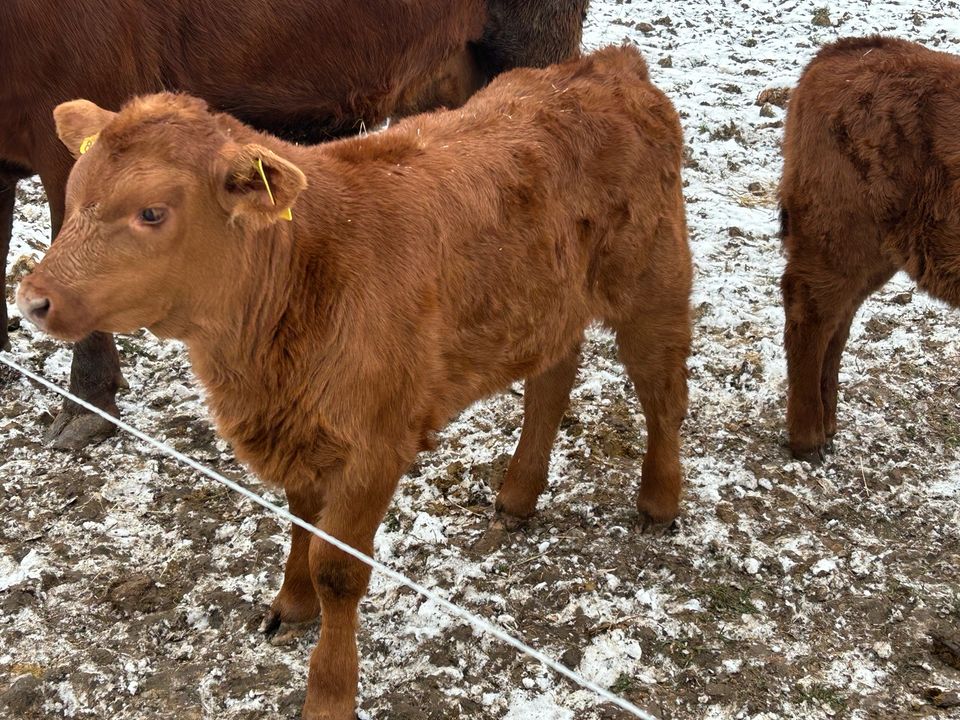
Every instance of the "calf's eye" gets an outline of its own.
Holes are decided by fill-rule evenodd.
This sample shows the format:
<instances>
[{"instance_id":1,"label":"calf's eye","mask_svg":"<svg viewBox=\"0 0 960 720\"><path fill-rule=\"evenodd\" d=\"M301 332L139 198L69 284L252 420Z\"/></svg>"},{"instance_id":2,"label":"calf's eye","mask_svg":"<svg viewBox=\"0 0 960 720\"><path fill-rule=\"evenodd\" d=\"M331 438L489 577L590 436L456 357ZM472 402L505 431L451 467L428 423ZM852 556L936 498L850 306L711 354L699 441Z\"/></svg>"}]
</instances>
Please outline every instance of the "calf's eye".
<instances>
[{"instance_id":1,"label":"calf's eye","mask_svg":"<svg viewBox=\"0 0 960 720\"><path fill-rule=\"evenodd\" d=\"M138 218L141 223L148 225L157 225L163 222L166 214L164 208L154 207L143 208L139 213Z\"/></svg>"}]
</instances>

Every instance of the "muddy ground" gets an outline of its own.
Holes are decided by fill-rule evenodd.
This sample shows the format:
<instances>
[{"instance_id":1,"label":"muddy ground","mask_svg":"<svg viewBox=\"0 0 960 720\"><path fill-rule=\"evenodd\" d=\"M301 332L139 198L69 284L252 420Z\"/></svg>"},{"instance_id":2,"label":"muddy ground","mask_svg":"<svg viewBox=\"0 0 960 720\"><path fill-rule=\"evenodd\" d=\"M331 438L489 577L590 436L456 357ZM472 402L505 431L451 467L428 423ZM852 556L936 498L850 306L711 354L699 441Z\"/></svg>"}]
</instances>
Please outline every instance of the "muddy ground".
<instances>
[{"instance_id":1,"label":"muddy ground","mask_svg":"<svg viewBox=\"0 0 960 720\"><path fill-rule=\"evenodd\" d=\"M498 624L664 719L960 718L960 659L949 648L960 632L960 332L957 313L921 295L903 275L868 302L855 323L841 377L840 428L835 451L820 468L791 460L783 445L785 371L778 280L783 265L776 234L776 197L784 93L820 44L842 35L884 31L959 53L960 11L954 2L735 3L697 0L656 3L593 0L585 40L588 47L625 40L646 52L654 77L681 110L689 149L685 173L692 244L696 255L695 344L690 363L691 406L683 437L687 486L683 515L664 537L641 535L633 506L646 439L641 413L606 332L591 331L578 384L554 453L549 487L531 524L492 542L487 530L493 491L519 435L522 398L514 391L474 407L447 428L436 451L423 455L404 481L377 541L378 558ZM297 718L303 699L306 665L317 627L267 642L257 629L264 609L280 585L288 528L241 499L122 435L77 454L48 451L40 440L60 403L7 369L0 370L0 718ZM626 717L493 640L481 637L413 594L377 577L362 607L361 717L382 720L424 719L594 720ZM119 340L129 389L120 399L124 418L175 447L283 502L234 463L228 447L213 433L181 347L141 334ZM46 246L48 223L38 184L23 183L19 199L11 282ZM23 324L13 334L14 357L63 385L68 377L69 351Z\"/></svg>"}]
</instances>

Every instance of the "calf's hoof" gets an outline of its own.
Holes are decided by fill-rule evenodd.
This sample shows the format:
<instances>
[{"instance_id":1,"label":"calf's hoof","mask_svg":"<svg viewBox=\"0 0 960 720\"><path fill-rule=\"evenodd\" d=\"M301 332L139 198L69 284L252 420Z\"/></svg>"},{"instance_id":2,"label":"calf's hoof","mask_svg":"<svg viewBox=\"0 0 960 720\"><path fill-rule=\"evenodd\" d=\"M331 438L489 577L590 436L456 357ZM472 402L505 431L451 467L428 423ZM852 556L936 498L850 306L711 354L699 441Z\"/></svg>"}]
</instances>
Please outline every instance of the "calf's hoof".
<instances>
[{"instance_id":1,"label":"calf's hoof","mask_svg":"<svg viewBox=\"0 0 960 720\"><path fill-rule=\"evenodd\" d=\"M260 624L260 631L271 645L278 647L290 645L296 642L314 626L313 622L307 621L299 623L289 623L282 620L280 614L271 610L267 612Z\"/></svg>"},{"instance_id":2,"label":"calf's hoof","mask_svg":"<svg viewBox=\"0 0 960 720\"><path fill-rule=\"evenodd\" d=\"M296 622L285 620L279 611L270 608L263 617L259 629L271 645L280 646L288 645L294 642L312 627L319 613L315 617Z\"/></svg>"},{"instance_id":3,"label":"calf's hoof","mask_svg":"<svg viewBox=\"0 0 960 720\"><path fill-rule=\"evenodd\" d=\"M100 442L116 432L116 426L100 416L81 410L63 409L45 434L45 442L50 448L65 450L78 450L89 445ZM111 412L115 417L120 413Z\"/></svg>"},{"instance_id":4,"label":"calf's hoof","mask_svg":"<svg viewBox=\"0 0 960 720\"><path fill-rule=\"evenodd\" d=\"M352 710L347 713L340 713L316 711L308 711L305 706L302 715L302 720L360 720L355 710Z\"/></svg>"},{"instance_id":5,"label":"calf's hoof","mask_svg":"<svg viewBox=\"0 0 960 720\"><path fill-rule=\"evenodd\" d=\"M679 514L680 495L682 483L682 477L678 471L669 474L657 475L645 473L636 500L636 508L638 512L641 532L652 534L662 534L668 529Z\"/></svg>"},{"instance_id":6,"label":"calf's hoof","mask_svg":"<svg viewBox=\"0 0 960 720\"><path fill-rule=\"evenodd\" d=\"M791 446L791 453L794 459L807 462L813 465L820 465L825 459L825 453L827 449L827 444L811 447L797 446Z\"/></svg>"},{"instance_id":7,"label":"calf's hoof","mask_svg":"<svg viewBox=\"0 0 960 720\"><path fill-rule=\"evenodd\" d=\"M291 600L282 590L265 614L260 625L260 632L270 639L271 643L280 645L287 644L302 634L307 627L320 616L320 604L315 594L311 597Z\"/></svg>"},{"instance_id":8,"label":"calf's hoof","mask_svg":"<svg viewBox=\"0 0 960 720\"><path fill-rule=\"evenodd\" d=\"M800 430L788 430L787 437L787 443L793 458L797 460L808 462L814 465L818 465L824 461L827 453L833 451L833 435L823 432Z\"/></svg>"},{"instance_id":9,"label":"calf's hoof","mask_svg":"<svg viewBox=\"0 0 960 720\"><path fill-rule=\"evenodd\" d=\"M676 513L667 516L661 515L653 515L638 507L638 526L641 534L655 536L661 536L667 534L671 529L675 527Z\"/></svg>"},{"instance_id":10,"label":"calf's hoof","mask_svg":"<svg viewBox=\"0 0 960 720\"><path fill-rule=\"evenodd\" d=\"M521 529L526 522L526 518L518 518L502 512L496 511L487 529L477 542L473 545L472 550L479 555L488 555L503 546L508 540L511 534Z\"/></svg>"},{"instance_id":11,"label":"calf's hoof","mask_svg":"<svg viewBox=\"0 0 960 720\"><path fill-rule=\"evenodd\" d=\"M514 532L520 530L526 525L532 514L520 516L512 514L502 509L498 503L493 517L490 523L490 529L502 529L508 532Z\"/></svg>"},{"instance_id":12,"label":"calf's hoof","mask_svg":"<svg viewBox=\"0 0 960 720\"><path fill-rule=\"evenodd\" d=\"M510 518L512 522L521 523L535 514L539 493L518 492L513 488L514 483L509 483L505 481L498 492L495 504L495 518Z\"/></svg>"},{"instance_id":13,"label":"calf's hoof","mask_svg":"<svg viewBox=\"0 0 960 720\"><path fill-rule=\"evenodd\" d=\"M258 630L268 638L274 636L282 625L282 621L281 614L271 608L264 614Z\"/></svg>"}]
</instances>

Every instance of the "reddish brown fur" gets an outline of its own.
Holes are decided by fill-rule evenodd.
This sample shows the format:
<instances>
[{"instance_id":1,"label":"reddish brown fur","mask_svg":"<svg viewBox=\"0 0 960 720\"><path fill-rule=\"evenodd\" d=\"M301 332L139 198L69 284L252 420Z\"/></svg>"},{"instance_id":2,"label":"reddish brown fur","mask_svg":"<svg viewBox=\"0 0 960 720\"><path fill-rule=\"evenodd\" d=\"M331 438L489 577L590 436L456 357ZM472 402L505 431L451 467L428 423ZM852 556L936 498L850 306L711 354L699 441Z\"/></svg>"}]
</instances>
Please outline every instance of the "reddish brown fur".
<instances>
[{"instance_id":1,"label":"reddish brown fur","mask_svg":"<svg viewBox=\"0 0 960 720\"><path fill-rule=\"evenodd\" d=\"M546 482L550 450L575 377L584 329L597 320L615 330L619 351L646 415L648 439L636 507L649 522L668 522L677 515L680 492L679 431L687 400L685 363L690 343L689 297L692 269L686 234L681 183L682 138L677 115L667 98L649 83L643 59L631 48L613 48L547 70L513 70L476 95L461 110L412 117L382 133L311 148L286 144L225 116L209 114L199 100L162 94L135 100L116 117L81 101L57 108L59 134L72 148L86 135L101 129L98 143L78 161L67 188L67 221L52 249L17 293L23 313L51 332L69 340L93 330L121 332L143 327L185 341L219 429L263 480L284 486L293 512L367 553L400 477L431 434L468 405L525 377L525 415L521 438L497 498L498 511L514 517L529 517ZM297 621L323 615L319 644L312 655L305 717L352 719L357 678L355 634L357 605L368 583L368 568L295 528L283 586L271 609L278 620ZM271 205L252 167L256 157L263 157L278 204ZM167 209L160 226L144 225L137 212L151 206ZM277 221L278 211L292 204L293 222Z\"/></svg>"},{"instance_id":2,"label":"reddish brown fur","mask_svg":"<svg viewBox=\"0 0 960 720\"><path fill-rule=\"evenodd\" d=\"M10 237L16 181L38 172L50 201L52 233L57 234L63 218L64 186L73 161L54 133L50 114L57 104L81 96L113 110L133 95L170 89L184 90L256 127L292 140L314 142L376 124L391 114L408 114L443 105L458 106L494 73L520 64L543 65L578 53L584 0L521 0L516 6L523 12L503 15L500 0L151 0L83 0L52 6L39 0L1 0L0 11L0 259L5 263ZM119 360L110 337L93 336L77 346L70 388L89 401L116 413L114 397L120 382ZM6 305L0 303L0 348L7 343ZM57 422L54 433L62 433L77 409L71 407ZM63 433L64 444L83 442L85 434ZM539 22L531 29L516 28L511 22ZM516 37L526 40L522 56L515 51ZM493 55L504 62L487 62Z\"/></svg>"},{"instance_id":3,"label":"reddish brown fur","mask_svg":"<svg viewBox=\"0 0 960 720\"><path fill-rule=\"evenodd\" d=\"M872 37L842 40L823 49L805 70L790 101L784 140L784 172L780 190L787 265L781 282L786 315L785 342L789 375L787 415L791 449L798 458L817 459L837 430L836 413L840 360L854 314L863 301L902 268L927 292L954 305L960 305L960 138L960 58L901 40Z\"/></svg>"}]
</instances>

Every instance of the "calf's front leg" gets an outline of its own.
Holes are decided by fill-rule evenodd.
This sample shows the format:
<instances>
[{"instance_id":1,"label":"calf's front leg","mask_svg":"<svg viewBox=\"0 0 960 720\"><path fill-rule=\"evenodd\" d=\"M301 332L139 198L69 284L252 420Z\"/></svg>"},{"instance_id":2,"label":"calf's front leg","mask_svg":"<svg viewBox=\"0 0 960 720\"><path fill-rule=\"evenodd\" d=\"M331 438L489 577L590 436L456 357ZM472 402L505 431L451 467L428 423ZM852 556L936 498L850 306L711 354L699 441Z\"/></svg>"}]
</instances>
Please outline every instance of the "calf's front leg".
<instances>
[{"instance_id":1,"label":"calf's front leg","mask_svg":"<svg viewBox=\"0 0 960 720\"><path fill-rule=\"evenodd\" d=\"M354 720L358 677L357 634L358 626L358 605L367 588L371 572L370 567L314 535L309 543L309 570L321 607L321 625L319 641L311 655L306 698L303 710L303 720ZM383 518L405 464L387 460L371 471L348 467L327 489L319 527L334 537L367 554L372 556L376 530Z\"/></svg>"},{"instance_id":2,"label":"calf's front leg","mask_svg":"<svg viewBox=\"0 0 960 720\"><path fill-rule=\"evenodd\" d=\"M686 295L671 305L664 305L656 315L638 311L630 321L617 326L618 351L641 403L647 426L647 446L642 467L641 483L635 502L643 530L665 527L678 516L683 477L680 459L680 429L687 410L688 396L686 362L690 345L690 326Z\"/></svg>"},{"instance_id":3,"label":"calf's front leg","mask_svg":"<svg viewBox=\"0 0 960 720\"><path fill-rule=\"evenodd\" d=\"M834 302L828 302L817 294L816 287L792 267L789 260L781 281L785 316L784 342L788 373L787 420L790 450L795 458L815 462L822 460L826 442L825 411L821 386L828 344L839 324L837 298L829 298Z\"/></svg>"},{"instance_id":4,"label":"calf's front leg","mask_svg":"<svg viewBox=\"0 0 960 720\"><path fill-rule=\"evenodd\" d=\"M499 490L496 501L496 510L512 518L523 519L530 517L534 512L538 498L547 484L550 455L563 414L568 404L570 392L575 379L579 362L579 348L556 365L540 374L526 379L524 394L524 414L523 425L518 446L509 464L503 484Z\"/></svg>"}]
</instances>

